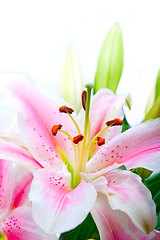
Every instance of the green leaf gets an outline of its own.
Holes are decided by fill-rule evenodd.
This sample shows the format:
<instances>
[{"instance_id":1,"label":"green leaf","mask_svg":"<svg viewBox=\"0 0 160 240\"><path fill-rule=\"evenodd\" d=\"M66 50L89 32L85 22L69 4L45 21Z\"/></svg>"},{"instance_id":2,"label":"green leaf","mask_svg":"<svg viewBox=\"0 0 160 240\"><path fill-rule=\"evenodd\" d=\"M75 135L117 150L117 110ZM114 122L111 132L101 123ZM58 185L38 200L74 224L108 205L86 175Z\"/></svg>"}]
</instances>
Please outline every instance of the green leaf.
<instances>
[{"instance_id":1,"label":"green leaf","mask_svg":"<svg viewBox=\"0 0 160 240\"><path fill-rule=\"evenodd\" d=\"M76 228L69 231L61 234L59 238L59 240L86 240L90 238L92 238L96 240L100 240L99 234L95 223L90 213L89 213L86 219L79 225Z\"/></svg>"},{"instance_id":2,"label":"green leaf","mask_svg":"<svg viewBox=\"0 0 160 240\"><path fill-rule=\"evenodd\" d=\"M128 122L125 116L124 116L123 120L122 131L123 132L127 130L131 127Z\"/></svg>"},{"instance_id":3,"label":"green leaf","mask_svg":"<svg viewBox=\"0 0 160 240\"><path fill-rule=\"evenodd\" d=\"M147 179L152 173L152 171L141 167L133 169L131 171L136 174L140 176L142 178L142 182L144 182L146 178Z\"/></svg>"},{"instance_id":4,"label":"green leaf","mask_svg":"<svg viewBox=\"0 0 160 240\"><path fill-rule=\"evenodd\" d=\"M159 193L160 189L159 187L160 185L160 173L156 173L158 174L152 174L149 178L144 181L144 183L151 192L152 194L153 199L156 195L158 191Z\"/></svg>"},{"instance_id":5,"label":"green leaf","mask_svg":"<svg viewBox=\"0 0 160 240\"><path fill-rule=\"evenodd\" d=\"M98 61L94 87L94 93L96 93L99 89L104 88L108 88L114 92L115 93L121 76L123 65L123 42L121 30L118 24L115 24L111 29L108 34L102 46L99 57Z\"/></svg>"},{"instance_id":6,"label":"green leaf","mask_svg":"<svg viewBox=\"0 0 160 240\"><path fill-rule=\"evenodd\" d=\"M154 174L149 177L149 178L144 181L144 183L149 190L151 191L152 197L156 205L156 209L158 217L158 219L156 229L159 230L160 230L160 172L155 174Z\"/></svg>"},{"instance_id":7,"label":"green leaf","mask_svg":"<svg viewBox=\"0 0 160 240\"><path fill-rule=\"evenodd\" d=\"M157 223L156 230L160 231L160 213L159 211L157 218Z\"/></svg>"},{"instance_id":8,"label":"green leaf","mask_svg":"<svg viewBox=\"0 0 160 240\"><path fill-rule=\"evenodd\" d=\"M160 95L160 68L157 75L155 90L155 102L157 99Z\"/></svg>"}]
</instances>

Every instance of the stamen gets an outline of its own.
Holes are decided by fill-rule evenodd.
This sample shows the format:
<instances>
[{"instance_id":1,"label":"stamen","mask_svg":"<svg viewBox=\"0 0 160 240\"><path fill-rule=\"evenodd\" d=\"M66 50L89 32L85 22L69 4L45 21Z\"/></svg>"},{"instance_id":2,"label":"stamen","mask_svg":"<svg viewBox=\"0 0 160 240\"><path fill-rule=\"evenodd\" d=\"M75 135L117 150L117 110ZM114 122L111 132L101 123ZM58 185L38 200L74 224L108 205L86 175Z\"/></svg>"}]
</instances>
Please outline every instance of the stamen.
<instances>
[{"instance_id":1,"label":"stamen","mask_svg":"<svg viewBox=\"0 0 160 240\"><path fill-rule=\"evenodd\" d=\"M70 118L71 118L77 129L79 134L81 134L80 130L77 123L76 123L74 119L71 115L74 111L73 109L66 106L61 106L59 109L60 113L63 113L61 112L66 113L67 113Z\"/></svg>"},{"instance_id":2,"label":"stamen","mask_svg":"<svg viewBox=\"0 0 160 240\"><path fill-rule=\"evenodd\" d=\"M98 146L103 146L101 145L105 144L105 139L101 137L97 137L97 139L98 143L97 141Z\"/></svg>"},{"instance_id":3,"label":"stamen","mask_svg":"<svg viewBox=\"0 0 160 240\"><path fill-rule=\"evenodd\" d=\"M59 108L59 112L61 113L64 112L62 113L67 113L71 114L75 111L73 109L66 106L62 106Z\"/></svg>"},{"instance_id":4,"label":"stamen","mask_svg":"<svg viewBox=\"0 0 160 240\"><path fill-rule=\"evenodd\" d=\"M106 125L111 127L112 126L122 125L123 123L123 121L121 119L117 118L114 119L106 122Z\"/></svg>"},{"instance_id":5,"label":"stamen","mask_svg":"<svg viewBox=\"0 0 160 240\"><path fill-rule=\"evenodd\" d=\"M77 144L81 141L82 141L84 137L83 136L81 133L80 135L78 135L74 137L73 138L73 143Z\"/></svg>"},{"instance_id":6,"label":"stamen","mask_svg":"<svg viewBox=\"0 0 160 240\"><path fill-rule=\"evenodd\" d=\"M87 95L87 91L84 90L82 93L81 98L82 102L82 106L84 110L85 112L86 110L86 105Z\"/></svg>"},{"instance_id":7,"label":"stamen","mask_svg":"<svg viewBox=\"0 0 160 240\"><path fill-rule=\"evenodd\" d=\"M61 124L57 124L59 125L54 125L52 128L52 133L55 137L56 135L59 129L60 130L62 126Z\"/></svg>"}]
</instances>

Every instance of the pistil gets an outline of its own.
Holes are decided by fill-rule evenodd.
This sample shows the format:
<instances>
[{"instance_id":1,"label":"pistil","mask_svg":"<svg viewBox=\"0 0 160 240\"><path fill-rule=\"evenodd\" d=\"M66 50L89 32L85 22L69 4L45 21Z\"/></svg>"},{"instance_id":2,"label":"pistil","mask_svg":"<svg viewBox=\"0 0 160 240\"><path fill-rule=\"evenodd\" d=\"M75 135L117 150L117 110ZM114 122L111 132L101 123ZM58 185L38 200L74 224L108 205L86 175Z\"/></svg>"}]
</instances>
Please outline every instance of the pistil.
<instances>
[{"instance_id":1,"label":"pistil","mask_svg":"<svg viewBox=\"0 0 160 240\"><path fill-rule=\"evenodd\" d=\"M85 172L86 165L87 159L85 156L86 156L86 154L84 155L85 148L89 141L90 135L90 124L89 115L90 105L91 95L91 91L93 87L93 85L92 84L88 84L85 86L87 89L87 94L85 94L86 96L85 113L85 119L84 132L84 136L82 149L81 156L80 167L80 171ZM88 140L87 138L88 135Z\"/></svg>"},{"instance_id":2,"label":"pistil","mask_svg":"<svg viewBox=\"0 0 160 240\"><path fill-rule=\"evenodd\" d=\"M87 96L87 92L84 90L82 93L81 98L82 102L82 106L85 112L86 110L86 102Z\"/></svg>"}]
</instances>

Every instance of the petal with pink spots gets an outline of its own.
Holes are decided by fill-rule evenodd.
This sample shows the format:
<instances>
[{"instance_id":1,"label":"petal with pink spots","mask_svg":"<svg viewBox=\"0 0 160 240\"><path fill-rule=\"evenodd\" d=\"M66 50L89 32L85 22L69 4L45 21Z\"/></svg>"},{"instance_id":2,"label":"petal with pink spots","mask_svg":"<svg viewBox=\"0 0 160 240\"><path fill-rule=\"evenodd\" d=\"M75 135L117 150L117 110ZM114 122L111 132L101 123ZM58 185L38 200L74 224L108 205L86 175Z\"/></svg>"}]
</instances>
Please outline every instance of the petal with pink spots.
<instances>
[{"instance_id":1,"label":"petal with pink spots","mask_svg":"<svg viewBox=\"0 0 160 240\"><path fill-rule=\"evenodd\" d=\"M0 218L3 218L7 212L8 212L10 203L12 196L13 181L12 164L11 162L0 159Z\"/></svg>"},{"instance_id":2,"label":"petal with pink spots","mask_svg":"<svg viewBox=\"0 0 160 240\"><path fill-rule=\"evenodd\" d=\"M92 97L90 111L91 132L91 139L100 131L106 126L105 123L106 121L111 120L115 118L118 118L123 119L124 116L122 108L125 102L126 95L114 95L113 92L108 89L101 89ZM105 136L107 141L111 139L121 132L121 127L116 127L114 128L112 127L109 132L102 134L102 136Z\"/></svg>"},{"instance_id":3,"label":"petal with pink spots","mask_svg":"<svg viewBox=\"0 0 160 240\"><path fill-rule=\"evenodd\" d=\"M0 137L0 155L1 159L3 159L11 161L16 163L28 169L29 171L33 172L37 169L42 168L44 167L32 156L28 150L13 144L7 141L3 140Z\"/></svg>"},{"instance_id":4,"label":"petal with pink spots","mask_svg":"<svg viewBox=\"0 0 160 240\"><path fill-rule=\"evenodd\" d=\"M118 118L123 119L124 114L123 113L122 108L125 102L126 95L114 95L113 92L108 89L100 89L91 99L90 115L91 131L90 136L90 140L99 132L106 127L106 121L111 120L115 118ZM106 138L106 143L117 135L121 133L122 127L120 126L117 126L109 128L104 132L99 136ZM84 113L83 109L82 109L78 117L79 117L80 126L83 121L84 123ZM100 147L97 146L99 145L95 145L95 150L94 152L98 151Z\"/></svg>"},{"instance_id":5,"label":"petal with pink spots","mask_svg":"<svg viewBox=\"0 0 160 240\"><path fill-rule=\"evenodd\" d=\"M71 178L70 173L65 173L55 172L52 170L37 170L31 186L31 191L29 197L32 202L33 208L33 217L36 223L47 233L55 233L64 232L70 230L74 228L82 222L86 217L93 205L96 199L97 194L95 188L90 184L83 181L78 185L75 189L71 190L70 187Z\"/></svg>"},{"instance_id":6,"label":"petal with pink spots","mask_svg":"<svg viewBox=\"0 0 160 240\"><path fill-rule=\"evenodd\" d=\"M22 167L18 165L14 167L13 172L14 177L13 180L13 191L12 200L10 204L10 209L11 211L14 207L15 208L22 206L30 204L29 203L28 195L30 190L31 183L33 178L33 174L29 172L29 171Z\"/></svg>"},{"instance_id":7,"label":"petal with pink spots","mask_svg":"<svg viewBox=\"0 0 160 240\"><path fill-rule=\"evenodd\" d=\"M67 114L61 113L59 111L59 107L67 104L63 99L59 97L48 92L48 93L39 88L33 83L31 79L25 79L24 75L12 74L0 74L1 84L1 88L7 99L3 102L8 106L15 108L19 110L18 119L18 124L21 135L24 141L26 146L34 157L43 165L51 167L51 164L58 168L60 167L65 169L65 165L59 157L56 145L60 147L64 154L70 162L71 165L74 166L74 153L72 144L70 139L63 133L58 132L57 136L53 136L51 130L53 125L58 124L63 124L63 130L68 132L72 137L78 134L77 129L73 122ZM76 114L73 114L73 117L76 118Z\"/></svg>"},{"instance_id":8,"label":"petal with pink spots","mask_svg":"<svg viewBox=\"0 0 160 240\"><path fill-rule=\"evenodd\" d=\"M155 171L158 167L159 169L160 159L160 118L155 119L147 121L128 130L117 136L103 146L101 148L90 160L87 164L86 171L89 172L93 172L96 170L100 170L113 164L114 163L121 164L125 165L128 169L139 167L143 167Z\"/></svg>"},{"instance_id":9,"label":"petal with pink spots","mask_svg":"<svg viewBox=\"0 0 160 240\"><path fill-rule=\"evenodd\" d=\"M52 238L49 238L35 223L32 217L31 208L25 207L19 207L10 212L10 215L3 220L1 226L1 232L6 236L8 240L39 240L58 239L53 234Z\"/></svg>"}]
</instances>

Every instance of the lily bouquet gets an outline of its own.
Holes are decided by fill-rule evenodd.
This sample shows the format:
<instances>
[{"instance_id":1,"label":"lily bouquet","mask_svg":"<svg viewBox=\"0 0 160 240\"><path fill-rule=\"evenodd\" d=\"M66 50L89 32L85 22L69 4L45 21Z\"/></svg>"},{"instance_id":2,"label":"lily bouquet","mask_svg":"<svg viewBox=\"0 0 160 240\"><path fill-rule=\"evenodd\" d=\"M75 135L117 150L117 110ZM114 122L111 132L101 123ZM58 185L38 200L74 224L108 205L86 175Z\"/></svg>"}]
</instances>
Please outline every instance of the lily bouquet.
<instances>
[{"instance_id":1,"label":"lily bouquet","mask_svg":"<svg viewBox=\"0 0 160 240\"><path fill-rule=\"evenodd\" d=\"M1 104L16 110L16 116L15 121L5 127L1 127L0 136L0 223L0 239L18 240L29 239L56 239L60 233L59 239L96 239L109 240L116 239L120 240L129 239L160 240L160 232L155 229L157 223L156 206L148 189L142 182L141 177L131 171L136 168L144 168L153 171L159 169L160 159L160 118L149 120L127 130L122 133L122 128L124 115L123 110L127 95L116 95L110 90L105 88L101 89L92 97L93 84L87 84L81 95L82 108L77 116L72 107L61 97L42 90L28 77L22 74L8 73L2 73L0 77ZM4 118L1 118L1 126L5 126ZM12 162L18 164L13 167Z\"/></svg>"}]
</instances>

